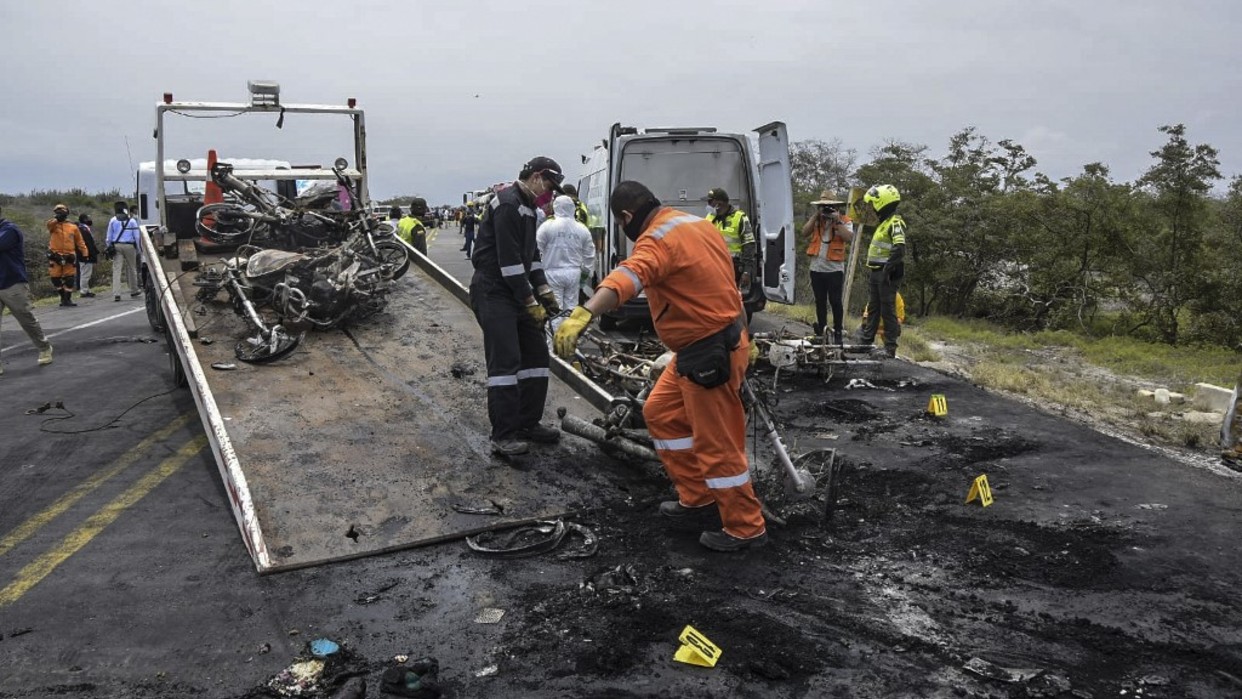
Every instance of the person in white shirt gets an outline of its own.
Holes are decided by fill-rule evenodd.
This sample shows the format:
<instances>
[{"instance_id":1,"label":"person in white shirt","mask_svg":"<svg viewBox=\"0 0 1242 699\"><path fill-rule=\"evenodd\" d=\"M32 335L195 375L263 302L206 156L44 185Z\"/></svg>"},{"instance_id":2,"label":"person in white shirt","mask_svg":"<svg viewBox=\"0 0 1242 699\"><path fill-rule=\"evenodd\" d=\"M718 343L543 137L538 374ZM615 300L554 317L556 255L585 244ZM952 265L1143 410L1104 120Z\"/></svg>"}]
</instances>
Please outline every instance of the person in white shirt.
<instances>
[{"instance_id":1,"label":"person in white shirt","mask_svg":"<svg viewBox=\"0 0 1242 699\"><path fill-rule=\"evenodd\" d=\"M574 218L575 206L572 198L561 194L553 200L553 216L538 227L536 238L548 284L556 295L560 307L564 309L575 308L579 303L579 290L584 279L588 279L594 263L595 247L589 229ZM560 325L561 317L553 320L554 329Z\"/></svg>"}]
</instances>

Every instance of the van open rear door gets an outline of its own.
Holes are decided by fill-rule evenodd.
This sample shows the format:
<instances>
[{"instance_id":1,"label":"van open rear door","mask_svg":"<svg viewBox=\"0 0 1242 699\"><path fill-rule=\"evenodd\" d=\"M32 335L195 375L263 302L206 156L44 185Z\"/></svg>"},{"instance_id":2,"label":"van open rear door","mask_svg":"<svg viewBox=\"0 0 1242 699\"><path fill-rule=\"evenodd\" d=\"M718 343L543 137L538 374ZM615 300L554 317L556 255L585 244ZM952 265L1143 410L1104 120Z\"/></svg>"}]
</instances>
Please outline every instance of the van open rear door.
<instances>
[{"instance_id":1,"label":"van open rear door","mask_svg":"<svg viewBox=\"0 0 1242 699\"><path fill-rule=\"evenodd\" d=\"M758 190L759 234L763 252L763 291L769 300L787 304L794 303L795 271L795 236L789 146L786 125L782 122L773 122L757 128L759 148L757 168Z\"/></svg>"}]
</instances>

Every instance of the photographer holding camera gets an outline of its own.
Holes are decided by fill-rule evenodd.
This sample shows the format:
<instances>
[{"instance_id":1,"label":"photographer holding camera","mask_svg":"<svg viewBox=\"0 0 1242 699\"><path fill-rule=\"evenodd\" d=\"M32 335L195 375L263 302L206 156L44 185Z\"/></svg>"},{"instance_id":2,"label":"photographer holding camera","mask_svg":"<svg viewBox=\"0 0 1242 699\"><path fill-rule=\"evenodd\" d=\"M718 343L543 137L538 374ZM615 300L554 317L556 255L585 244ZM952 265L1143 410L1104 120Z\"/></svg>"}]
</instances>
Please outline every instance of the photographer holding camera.
<instances>
[{"instance_id":1,"label":"photographer holding camera","mask_svg":"<svg viewBox=\"0 0 1242 699\"><path fill-rule=\"evenodd\" d=\"M842 344L844 312L842 304L845 274L844 267L849 243L854 237L850 219L842 213L847 202L825 189L818 200L811 203L819 208L814 216L806 222L802 230L803 235L810 237L806 253L810 258L810 276L816 307L816 322L812 329L818 337L826 331L827 307L831 303L833 319L831 343Z\"/></svg>"}]
</instances>

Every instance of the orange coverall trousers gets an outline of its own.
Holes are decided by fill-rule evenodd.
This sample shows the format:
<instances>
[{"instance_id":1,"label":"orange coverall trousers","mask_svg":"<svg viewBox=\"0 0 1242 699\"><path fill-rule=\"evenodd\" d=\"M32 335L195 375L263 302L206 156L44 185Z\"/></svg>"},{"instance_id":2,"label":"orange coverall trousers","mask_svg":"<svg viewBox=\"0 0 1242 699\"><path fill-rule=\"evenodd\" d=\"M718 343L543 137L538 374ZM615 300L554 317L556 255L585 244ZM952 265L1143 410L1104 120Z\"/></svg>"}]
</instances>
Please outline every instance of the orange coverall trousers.
<instances>
[{"instance_id":1,"label":"orange coverall trousers","mask_svg":"<svg viewBox=\"0 0 1242 699\"><path fill-rule=\"evenodd\" d=\"M740 386L748 366L749 337L744 332L741 342L731 355L732 373L728 383L707 389L676 373L676 358L660 376L645 404L643 414L658 454L677 491L680 504L689 507L700 507L716 502L726 534L740 538L753 538L765 532L765 524L750 476L745 450L745 414L740 395Z\"/></svg>"}]
</instances>

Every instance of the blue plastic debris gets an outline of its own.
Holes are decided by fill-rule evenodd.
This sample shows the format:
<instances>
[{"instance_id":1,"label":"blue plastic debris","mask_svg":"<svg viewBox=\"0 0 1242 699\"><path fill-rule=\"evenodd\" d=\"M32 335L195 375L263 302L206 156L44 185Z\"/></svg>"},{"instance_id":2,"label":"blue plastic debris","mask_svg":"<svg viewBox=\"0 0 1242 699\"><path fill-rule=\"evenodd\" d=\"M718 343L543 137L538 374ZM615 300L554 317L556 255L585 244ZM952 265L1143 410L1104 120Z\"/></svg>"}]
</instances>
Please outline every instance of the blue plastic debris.
<instances>
[{"instance_id":1,"label":"blue plastic debris","mask_svg":"<svg viewBox=\"0 0 1242 699\"><path fill-rule=\"evenodd\" d=\"M311 641L310 646L312 654L316 657L322 658L336 653L340 648L339 644L331 640L325 638L322 638Z\"/></svg>"}]
</instances>

